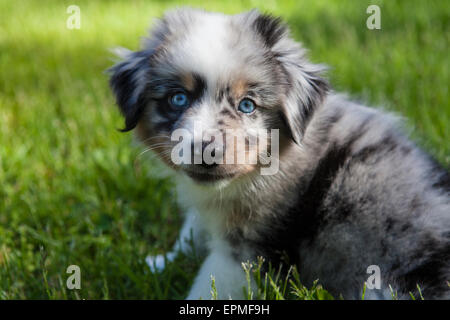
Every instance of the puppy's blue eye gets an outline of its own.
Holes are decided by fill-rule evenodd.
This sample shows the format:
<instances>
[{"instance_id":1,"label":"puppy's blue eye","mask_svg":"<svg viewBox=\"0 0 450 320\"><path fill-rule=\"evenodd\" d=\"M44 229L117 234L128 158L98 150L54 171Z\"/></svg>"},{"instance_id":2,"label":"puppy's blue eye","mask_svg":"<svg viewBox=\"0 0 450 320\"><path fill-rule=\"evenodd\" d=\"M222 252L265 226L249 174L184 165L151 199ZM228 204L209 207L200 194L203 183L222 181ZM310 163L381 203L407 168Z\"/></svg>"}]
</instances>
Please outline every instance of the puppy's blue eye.
<instances>
[{"instance_id":1,"label":"puppy's blue eye","mask_svg":"<svg viewBox=\"0 0 450 320\"><path fill-rule=\"evenodd\" d=\"M170 103L173 107L178 108L184 108L188 106L189 104L189 100L186 94L182 93L176 93L170 97Z\"/></svg>"},{"instance_id":2,"label":"puppy's blue eye","mask_svg":"<svg viewBox=\"0 0 450 320\"><path fill-rule=\"evenodd\" d=\"M241 100L240 104L239 102L238 110L244 113L250 113L254 111L255 109L255 105L253 101L249 99L245 98L246 99Z\"/></svg>"}]
</instances>

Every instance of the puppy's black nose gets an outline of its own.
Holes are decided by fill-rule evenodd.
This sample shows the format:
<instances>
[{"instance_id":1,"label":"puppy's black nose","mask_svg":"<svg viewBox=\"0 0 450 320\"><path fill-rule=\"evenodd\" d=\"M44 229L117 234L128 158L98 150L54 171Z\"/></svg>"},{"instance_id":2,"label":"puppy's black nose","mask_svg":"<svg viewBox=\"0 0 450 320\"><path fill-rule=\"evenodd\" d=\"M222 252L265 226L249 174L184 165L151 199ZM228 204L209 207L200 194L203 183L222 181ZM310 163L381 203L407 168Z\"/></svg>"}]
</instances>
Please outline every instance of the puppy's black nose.
<instances>
[{"instance_id":1,"label":"puppy's black nose","mask_svg":"<svg viewBox=\"0 0 450 320\"><path fill-rule=\"evenodd\" d=\"M219 149L215 148L211 150L213 145L210 146L206 153L205 152L206 147L214 142L207 142L203 141L202 143L191 143L191 150L194 162L193 163L201 166L207 169L211 169L219 165L215 160L217 155L219 159L223 152L219 152L220 148Z\"/></svg>"}]
</instances>

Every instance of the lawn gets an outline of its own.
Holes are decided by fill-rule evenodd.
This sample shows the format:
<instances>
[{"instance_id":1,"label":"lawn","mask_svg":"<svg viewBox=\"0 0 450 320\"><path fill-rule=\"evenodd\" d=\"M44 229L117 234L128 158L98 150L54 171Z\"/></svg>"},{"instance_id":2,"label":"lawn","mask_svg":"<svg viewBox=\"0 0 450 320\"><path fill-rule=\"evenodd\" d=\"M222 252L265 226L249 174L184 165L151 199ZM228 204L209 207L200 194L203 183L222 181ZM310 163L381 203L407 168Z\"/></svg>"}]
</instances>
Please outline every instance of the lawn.
<instances>
[{"instance_id":1,"label":"lawn","mask_svg":"<svg viewBox=\"0 0 450 320\"><path fill-rule=\"evenodd\" d=\"M137 50L140 37L146 35L152 18L159 16L168 8L187 3L177 1L19 1L0 0L0 299L184 299L201 261L200 257L181 256L161 273L151 273L144 261L146 255L166 252L175 241L181 221L170 181L152 177L152 160L143 155L130 134L117 131L123 124L108 86L108 77L103 71L114 63L109 48L119 45ZM235 2L189 1L189 5L233 14L256 7L284 18L291 26L293 35L310 49L310 59L330 65L329 77L335 89L349 92L355 98L402 115L414 139L446 166L450 167L450 107L448 93L450 67L448 58L450 1L377 1L373 0L323 1L285 1L264 0ZM366 9L372 3L381 7L381 30L368 30ZM70 264L81 267L81 290L66 289L67 268ZM81 29L66 29L67 6L77 4L81 11ZM316 297L305 295L298 298Z\"/></svg>"}]
</instances>

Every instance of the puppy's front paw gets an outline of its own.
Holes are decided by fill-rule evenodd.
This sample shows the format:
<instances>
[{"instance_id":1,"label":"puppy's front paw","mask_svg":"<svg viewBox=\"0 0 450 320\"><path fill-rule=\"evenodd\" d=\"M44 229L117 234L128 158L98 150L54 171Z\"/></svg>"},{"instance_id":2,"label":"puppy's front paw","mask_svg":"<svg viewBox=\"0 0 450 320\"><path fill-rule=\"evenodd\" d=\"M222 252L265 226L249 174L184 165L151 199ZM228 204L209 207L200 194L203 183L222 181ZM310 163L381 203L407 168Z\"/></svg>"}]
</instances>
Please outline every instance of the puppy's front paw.
<instances>
[{"instance_id":1,"label":"puppy's front paw","mask_svg":"<svg viewBox=\"0 0 450 320\"><path fill-rule=\"evenodd\" d=\"M157 272L161 272L165 269L166 265L167 262L171 262L175 259L176 255L175 252L170 252L166 254L160 254L152 256L147 256L145 260L151 271L151 272L155 273Z\"/></svg>"}]
</instances>

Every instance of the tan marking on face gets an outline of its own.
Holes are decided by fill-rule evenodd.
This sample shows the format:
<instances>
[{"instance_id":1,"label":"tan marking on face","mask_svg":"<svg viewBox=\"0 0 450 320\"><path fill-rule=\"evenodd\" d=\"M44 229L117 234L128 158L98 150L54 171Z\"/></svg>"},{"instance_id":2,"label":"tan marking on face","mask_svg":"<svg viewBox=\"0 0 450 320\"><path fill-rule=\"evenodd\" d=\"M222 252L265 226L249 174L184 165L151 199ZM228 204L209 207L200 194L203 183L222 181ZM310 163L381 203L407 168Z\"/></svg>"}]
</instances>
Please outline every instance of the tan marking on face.
<instances>
[{"instance_id":1,"label":"tan marking on face","mask_svg":"<svg viewBox=\"0 0 450 320\"><path fill-rule=\"evenodd\" d=\"M173 147L170 137L159 136L154 134L151 129L149 123L145 121L139 121L135 129L136 135L140 141L153 151L166 165L174 169L178 169L177 168L170 158L170 153Z\"/></svg>"},{"instance_id":2,"label":"tan marking on face","mask_svg":"<svg viewBox=\"0 0 450 320\"><path fill-rule=\"evenodd\" d=\"M247 144L244 135L245 131L244 131L234 122L234 127L230 125L226 128L230 130L224 130L223 141L225 143L224 166L223 164L224 169L234 172L238 176L246 174L256 169L257 167L257 163L250 163L250 155L253 148ZM256 155L256 152L252 153Z\"/></svg>"},{"instance_id":3,"label":"tan marking on face","mask_svg":"<svg viewBox=\"0 0 450 320\"><path fill-rule=\"evenodd\" d=\"M190 73L186 73L181 76L181 81L184 88L189 91L193 91L195 88L195 80L192 74Z\"/></svg>"},{"instance_id":4,"label":"tan marking on face","mask_svg":"<svg viewBox=\"0 0 450 320\"><path fill-rule=\"evenodd\" d=\"M244 78L239 78L231 84L231 93L233 97L233 98L237 100L241 98L247 93L248 89L248 81Z\"/></svg>"},{"instance_id":5,"label":"tan marking on face","mask_svg":"<svg viewBox=\"0 0 450 320\"><path fill-rule=\"evenodd\" d=\"M135 129L135 133L137 137L140 141L145 143L145 140L151 137L151 130L148 123L145 121L141 121L143 120L139 121Z\"/></svg>"}]
</instances>

